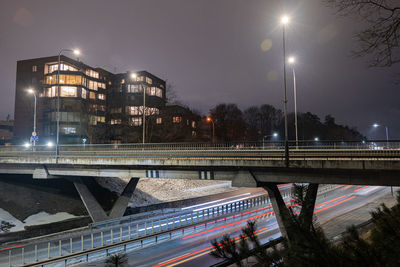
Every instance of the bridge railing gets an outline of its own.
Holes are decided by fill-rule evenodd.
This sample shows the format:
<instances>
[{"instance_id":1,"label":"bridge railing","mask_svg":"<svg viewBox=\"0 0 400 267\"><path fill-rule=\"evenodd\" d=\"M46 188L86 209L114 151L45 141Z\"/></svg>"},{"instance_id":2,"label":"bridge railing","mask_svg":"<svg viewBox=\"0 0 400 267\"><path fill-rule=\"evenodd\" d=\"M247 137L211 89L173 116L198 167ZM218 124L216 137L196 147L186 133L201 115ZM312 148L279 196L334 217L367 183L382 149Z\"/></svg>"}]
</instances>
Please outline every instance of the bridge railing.
<instances>
[{"instance_id":1,"label":"bridge railing","mask_svg":"<svg viewBox=\"0 0 400 267\"><path fill-rule=\"evenodd\" d=\"M180 153L188 152L195 153L204 153L215 154L223 152L228 152L233 153L246 151L255 153L258 152L267 152L273 155L281 155L284 150L284 141L258 141L254 142L226 142L212 143L208 142L190 143L150 143L142 144L138 143L132 144L113 144L59 145L59 156L70 156L76 154L82 155L86 154L97 155L108 155L125 154L129 155L133 153L139 154L154 152L164 154L171 152ZM387 142L382 140L372 141L315 141L313 140L296 142L291 140L288 145L292 155L300 155L303 153L318 153L318 151L328 151L331 153L350 150L354 153L360 152L370 151L374 154L379 154L379 150L383 153L389 153L400 150L400 141L391 141ZM37 145L35 146L0 146L0 157L24 155L25 156L46 156L51 157L56 155L56 146Z\"/></svg>"}]
</instances>

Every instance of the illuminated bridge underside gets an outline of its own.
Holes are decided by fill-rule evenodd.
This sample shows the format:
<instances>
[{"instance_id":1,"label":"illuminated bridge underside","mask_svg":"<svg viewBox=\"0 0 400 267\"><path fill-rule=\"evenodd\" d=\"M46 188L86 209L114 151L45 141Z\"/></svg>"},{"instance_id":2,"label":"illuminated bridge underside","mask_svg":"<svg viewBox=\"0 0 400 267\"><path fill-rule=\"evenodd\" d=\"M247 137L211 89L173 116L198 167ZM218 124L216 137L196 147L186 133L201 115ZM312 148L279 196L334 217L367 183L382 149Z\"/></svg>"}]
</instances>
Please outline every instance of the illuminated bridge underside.
<instances>
[{"instance_id":1,"label":"illuminated bridge underside","mask_svg":"<svg viewBox=\"0 0 400 267\"><path fill-rule=\"evenodd\" d=\"M114 154L108 155L96 153L84 155L65 155L59 158L57 165L54 157L41 155L37 157L25 156L26 157L6 156L0 157L0 173L31 174L36 178L60 178L64 176L120 177L136 177L200 179L232 180L233 186L257 186L265 182L274 182L278 183L295 182L326 184L384 185L400 186L400 150L390 152L389 156L379 151L371 153L361 153L342 155L331 155L323 156L323 151L318 151L318 155L311 157L292 153L289 168L285 167L283 155L267 155L257 151L252 153L248 152L237 153L229 155L225 152L212 153L197 155L193 152L183 151L169 153L165 151L163 153L147 151L143 153L137 152L129 155L125 152L124 156Z\"/></svg>"}]
</instances>

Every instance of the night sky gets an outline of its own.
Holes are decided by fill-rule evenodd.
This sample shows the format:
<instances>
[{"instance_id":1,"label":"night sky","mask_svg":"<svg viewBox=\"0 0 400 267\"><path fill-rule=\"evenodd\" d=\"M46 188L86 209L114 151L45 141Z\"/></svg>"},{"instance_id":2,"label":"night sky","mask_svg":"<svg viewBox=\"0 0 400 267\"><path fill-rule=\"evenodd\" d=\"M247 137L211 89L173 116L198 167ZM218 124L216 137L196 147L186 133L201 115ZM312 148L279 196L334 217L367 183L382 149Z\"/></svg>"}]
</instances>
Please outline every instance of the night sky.
<instances>
[{"instance_id":1,"label":"night sky","mask_svg":"<svg viewBox=\"0 0 400 267\"><path fill-rule=\"evenodd\" d=\"M313 0L295 1L243 0L145 0L138 1L72 0L65 1L46 0L0 0L0 89L2 93L0 100L0 120L14 113L16 60L56 55L61 48L79 48L82 53L80 60L87 64L104 68L112 72L124 72L128 70L146 70L172 83L182 102L204 113L219 103L236 103L242 108L267 103L283 109L282 46L282 28L279 24L280 15L286 13L291 16L291 22L287 27L287 53L297 57L296 71L298 99L298 110L316 113L323 120L325 115L332 114L339 123L354 126L369 138L385 139L384 128L374 129L370 126L376 122L389 126L390 139L400 139L400 82L400 65L389 68L368 68L368 57L355 59L350 57L351 50L358 48L353 34L365 26L356 18L341 17L322 1ZM293 111L292 76L288 68L288 110Z\"/></svg>"}]
</instances>

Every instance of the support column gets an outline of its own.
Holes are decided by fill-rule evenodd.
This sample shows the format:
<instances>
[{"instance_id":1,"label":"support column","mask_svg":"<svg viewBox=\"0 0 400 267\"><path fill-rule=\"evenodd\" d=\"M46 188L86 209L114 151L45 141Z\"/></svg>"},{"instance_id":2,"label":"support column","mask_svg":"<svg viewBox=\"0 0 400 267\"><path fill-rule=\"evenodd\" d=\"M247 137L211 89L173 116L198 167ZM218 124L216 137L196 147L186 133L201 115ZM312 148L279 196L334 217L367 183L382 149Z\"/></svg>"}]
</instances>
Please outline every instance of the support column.
<instances>
[{"instance_id":1,"label":"support column","mask_svg":"<svg viewBox=\"0 0 400 267\"><path fill-rule=\"evenodd\" d=\"M317 196L318 188L319 184L310 183L307 188L307 190L306 195L304 199L304 203L302 203L302 208L299 217L299 221L301 226L306 230L310 230L313 220L314 209Z\"/></svg>"},{"instance_id":2,"label":"support column","mask_svg":"<svg viewBox=\"0 0 400 267\"><path fill-rule=\"evenodd\" d=\"M131 178L130 180L119 197L115 202L110 212L109 217L111 219L115 218L124 217L123 216L131 198L135 190L139 180L139 178Z\"/></svg>"},{"instance_id":3,"label":"support column","mask_svg":"<svg viewBox=\"0 0 400 267\"><path fill-rule=\"evenodd\" d=\"M286 206L279 190L276 183L262 183L262 187L267 190L277 221L282 235L284 237L290 242L290 236L291 238L290 230L293 229L294 222L289 210Z\"/></svg>"},{"instance_id":4,"label":"support column","mask_svg":"<svg viewBox=\"0 0 400 267\"><path fill-rule=\"evenodd\" d=\"M93 222L97 222L107 220L108 216L100 205L95 198L86 185L80 177L69 177L69 178L73 183L79 194L89 214Z\"/></svg>"}]
</instances>

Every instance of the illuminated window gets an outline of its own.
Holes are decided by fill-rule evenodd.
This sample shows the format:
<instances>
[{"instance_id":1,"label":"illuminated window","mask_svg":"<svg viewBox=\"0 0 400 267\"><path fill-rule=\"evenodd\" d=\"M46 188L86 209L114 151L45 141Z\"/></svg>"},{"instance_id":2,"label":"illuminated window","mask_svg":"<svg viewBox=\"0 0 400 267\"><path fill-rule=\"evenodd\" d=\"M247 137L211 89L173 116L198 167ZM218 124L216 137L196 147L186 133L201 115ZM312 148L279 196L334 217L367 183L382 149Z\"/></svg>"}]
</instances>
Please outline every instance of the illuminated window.
<instances>
[{"instance_id":1,"label":"illuminated window","mask_svg":"<svg viewBox=\"0 0 400 267\"><path fill-rule=\"evenodd\" d=\"M91 100L92 99L95 99L96 98L96 94L94 92L90 92L89 96Z\"/></svg>"},{"instance_id":2,"label":"illuminated window","mask_svg":"<svg viewBox=\"0 0 400 267\"><path fill-rule=\"evenodd\" d=\"M162 89L158 88L156 88L156 96L160 97L161 99L162 97Z\"/></svg>"},{"instance_id":3,"label":"illuminated window","mask_svg":"<svg viewBox=\"0 0 400 267\"><path fill-rule=\"evenodd\" d=\"M146 77L146 83L151 84L152 84L152 79L148 77Z\"/></svg>"},{"instance_id":4,"label":"illuminated window","mask_svg":"<svg viewBox=\"0 0 400 267\"><path fill-rule=\"evenodd\" d=\"M76 127L62 127L62 132L63 130L64 134L75 134L76 132Z\"/></svg>"},{"instance_id":5,"label":"illuminated window","mask_svg":"<svg viewBox=\"0 0 400 267\"><path fill-rule=\"evenodd\" d=\"M142 125L142 118L140 117L134 117L130 118L130 125L133 126L138 126Z\"/></svg>"},{"instance_id":6,"label":"illuminated window","mask_svg":"<svg viewBox=\"0 0 400 267\"><path fill-rule=\"evenodd\" d=\"M32 67L32 72L37 72L37 67L38 66L34 65Z\"/></svg>"},{"instance_id":7,"label":"illuminated window","mask_svg":"<svg viewBox=\"0 0 400 267\"><path fill-rule=\"evenodd\" d=\"M69 86L61 86L60 89L60 96L63 97L77 97L77 87Z\"/></svg>"},{"instance_id":8,"label":"illuminated window","mask_svg":"<svg viewBox=\"0 0 400 267\"><path fill-rule=\"evenodd\" d=\"M103 116L96 116L97 123L98 122L103 122L104 124L105 120L105 117Z\"/></svg>"},{"instance_id":9,"label":"illuminated window","mask_svg":"<svg viewBox=\"0 0 400 267\"><path fill-rule=\"evenodd\" d=\"M193 120L191 126L192 124L192 128L196 128L196 122L194 121Z\"/></svg>"},{"instance_id":10,"label":"illuminated window","mask_svg":"<svg viewBox=\"0 0 400 267\"><path fill-rule=\"evenodd\" d=\"M88 98L87 97L87 90L83 88L82 87L81 97L84 99Z\"/></svg>"},{"instance_id":11,"label":"illuminated window","mask_svg":"<svg viewBox=\"0 0 400 267\"><path fill-rule=\"evenodd\" d=\"M135 93L142 92L142 89L139 85L135 84L130 84L128 85L127 86L127 92L130 93Z\"/></svg>"},{"instance_id":12,"label":"illuminated window","mask_svg":"<svg viewBox=\"0 0 400 267\"><path fill-rule=\"evenodd\" d=\"M160 117L156 119L156 123L158 124L162 124L162 117L161 119Z\"/></svg>"},{"instance_id":13,"label":"illuminated window","mask_svg":"<svg viewBox=\"0 0 400 267\"><path fill-rule=\"evenodd\" d=\"M45 67L45 74L50 73L51 73L58 70L58 65L57 63L55 64L46 64ZM68 64L62 63L60 65L60 70L63 71L78 71L78 69Z\"/></svg>"},{"instance_id":14,"label":"illuminated window","mask_svg":"<svg viewBox=\"0 0 400 267\"><path fill-rule=\"evenodd\" d=\"M103 100L103 102L106 98L107 97L103 94L98 94L98 98L99 100Z\"/></svg>"},{"instance_id":15,"label":"illuminated window","mask_svg":"<svg viewBox=\"0 0 400 267\"><path fill-rule=\"evenodd\" d=\"M106 111L106 107L103 105L98 105L98 110L101 111Z\"/></svg>"},{"instance_id":16,"label":"illuminated window","mask_svg":"<svg viewBox=\"0 0 400 267\"><path fill-rule=\"evenodd\" d=\"M144 76L140 76L136 78L136 81L144 81Z\"/></svg>"},{"instance_id":17,"label":"illuminated window","mask_svg":"<svg viewBox=\"0 0 400 267\"><path fill-rule=\"evenodd\" d=\"M110 123L111 125L120 124L122 123L122 120L120 119L111 119Z\"/></svg>"},{"instance_id":18,"label":"illuminated window","mask_svg":"<svg viewBox=\"0 0 400 267\"><path fill-rule=\"evenodd\" d=\"M45 96L48 97L55 97L56 95L56 86L53 86L49 88L45 88Z\"/></svg>"},{"instance_id":19,"label":"illuminated window","mask_svg":"<svg viewBox=\"0 0 400 267\"><path fill-rule=\"evenodd\" d=\"M99 73L93 70L89 69L87 69L85 73L86 73L86 75L94 78L99 79Z\"/></svg>"},{"instance_id":20,"label":"illuminated window","mask_svg":"<svg viewBox=\"0 0 400 267\"><path fill-rule=\"evenodd\" d=\"M192 131L192 137L196 137L197 133L196 135L196 131Z\"/></svg>"},{"instance_id":21,"label":"illuminated window","mask_svg":"<svg viewBox=\"0 0 400 267\"><path fill-rule=\"evenodd\" d=\"M127 106L126 109L126 113L129 115L138 115L142 114L142 111L143 107L135 106Z\"/></svg>"},{"instance_id":22,"label":"illuminated window","mask_svg":"<svg viewBox=\"0 0 400 267\"><path fill-rule=\"evenodd\" d=\"M180 123L182 121L182 117L178 116L174 116L172 119L173 123Z\"/></svg>"},{"instance_id":23,"label":"illuminated window","mask_svg":"<svg viewBox=\"0 0 400 267\"><path fill-rule=\"evenodd\" d=\"M146 115L158 115L159 113L159 109L155 108L152 108L146 107L145 112Z\"/></svg>"},{"instance_id":24,"label":"illuminated window","mask_svg":"<svg viewBox=\"0 0 400 267\"><path fill-rule=\"evenodd\" d=\"M125 79L122 79L121 82L121 84L124 84L125 83Z\"/></svg>"}]
</instances>

